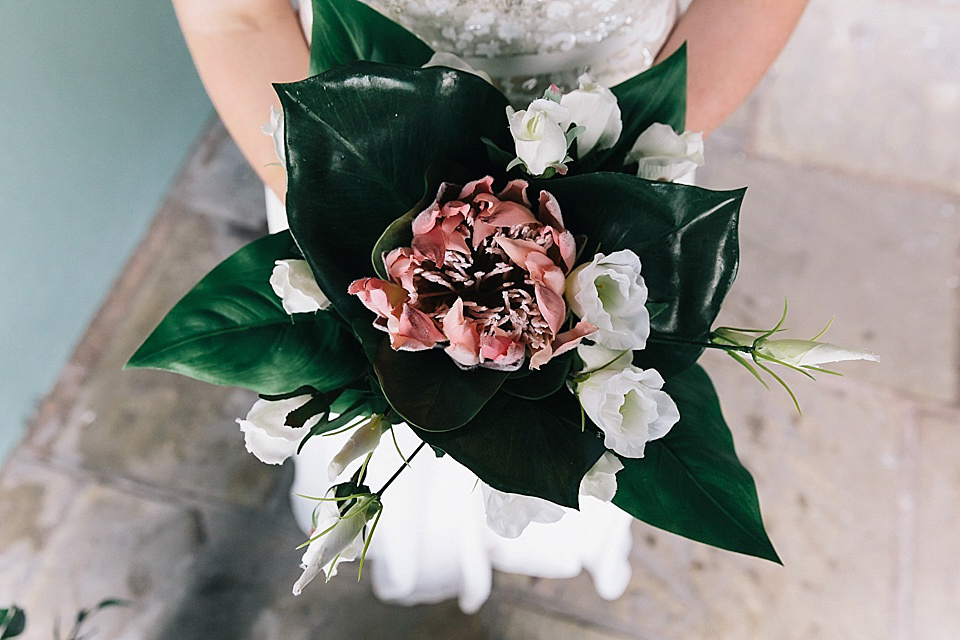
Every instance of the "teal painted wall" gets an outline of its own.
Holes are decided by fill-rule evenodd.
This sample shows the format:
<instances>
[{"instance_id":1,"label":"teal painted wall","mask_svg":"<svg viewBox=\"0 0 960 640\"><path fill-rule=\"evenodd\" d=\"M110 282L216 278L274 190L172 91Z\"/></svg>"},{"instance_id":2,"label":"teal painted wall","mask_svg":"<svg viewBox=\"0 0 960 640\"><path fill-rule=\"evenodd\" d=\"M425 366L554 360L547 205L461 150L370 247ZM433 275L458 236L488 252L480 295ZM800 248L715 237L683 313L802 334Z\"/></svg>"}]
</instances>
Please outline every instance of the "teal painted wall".
<instances>
[{"instance_id":1,"label":"teal painted wall","mask_svg":"<svg viewBox=\"0 0 960 640\"><path fill-rule=\"evenodd\" d=\"M49 388L141 236L211 110L188 55L169 0L0 0L0 368L0 462L22 434L25 423Z\"/></svg>"}]
</instances>

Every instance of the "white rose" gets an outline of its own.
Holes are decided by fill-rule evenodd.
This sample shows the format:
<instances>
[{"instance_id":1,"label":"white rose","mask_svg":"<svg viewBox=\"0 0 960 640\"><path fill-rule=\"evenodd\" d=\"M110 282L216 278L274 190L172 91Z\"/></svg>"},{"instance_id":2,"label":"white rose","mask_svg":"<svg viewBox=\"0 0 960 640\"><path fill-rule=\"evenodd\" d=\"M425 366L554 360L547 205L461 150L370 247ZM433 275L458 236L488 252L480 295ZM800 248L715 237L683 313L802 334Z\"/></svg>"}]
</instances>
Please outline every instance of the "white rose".
<instances>
[{"instance_id":1,"label":"white rose","mask_svg":"<svg viewBox=\"0 0 960 640\"><path fill-rule=\"evenodd\" d=\"M589 338L606 347L619 350L630 349L644 349L650 330L649 314L645 306L648 292L640 272L641 266L639 257L630 250L620 250L609 255L597 254L591 262L579 267L569 274L566 281L566 298L571 309L578 317L598 327L598 331Z\"/></svg>"},{"instance_id":2,"label":"white rose","mask_svg":"<svg viewBox=\"0 0 960 640\"><path fill-rule=\"evenodd\" d=\"M655 123L642 133L627 156L629 160L638 163L638 177L649 180L673 182L684 177L696 168L704 164L703 133L686 132L678 135L669 125Z\"/></svg>"},{"instance_id":3,"label":"white rose","mask_svg":"<svg viewBox=\"0 0 960 640\"><path fill-rule=\"evenodd\" d=\"M569 111L558 103L545 99L538 99L533 101L526 110L514 111L511 107L507 107L507 115L509 120L511 133L515 141L515 148L517 156L525 165L529 173L535 176L543 175L550 166L562 165L567 157L568 146L564 127L559 123L569 121Z\"/></svg>"},{"instance_id":4,"label":"white rose","mask_svg":"<svg viewBox=\"0 0 960 640\"><path fill-rule=\"evenodd\" d=\"M451 53L443 52L435 52L428 62L423 65L422 68L428 68L442 66L469 73L477 76L489 83L493 84L492 78L486 72L476 69L461 58Z\"/></svg>"},{"instance_id":5,"label":"white rose","mask_svg":"<svg viewBox=\"0 0 960 640\"><path fill-rule=\"evenodd\" d=\"M642 370L632 365L619 370L602 370L591 375L577 386L577 394L584 410L590 418L603 432L605 446L623 456L633 458L643 457L646 443L664 436L680 418L678 408L670 396L661 389L664 382L659 373L652 369Z\"/></svg>"},{"instance_id":6,"label":"white rose","mask_svg":"<svg viewBox=\"0 0 960 640\"><path fill-rule=\"evenodd\" d=\"M524 495L501 492L481 482L481 487L486 509L486 523L497 534L506 538L518 538L531 522L545 523L551 523L559 521L565 514L563 507L544 499Z\"/></svg>"},{"instance_id":7,"label":"white rose","mask_svg":"<svg viewBox=\"0 0 960 640\"><path fill-rule=\"evenodd\" d=\"M367 522L379 513L382 507L378 499L372 495L356 498L355 503L341 516L336 502L331 501L323 502L318 510L317 523L314 535L324 533L310 543L302 559L303 574L296 582L293 588L293 595L297 596L301 594L304 587L312 581L321 570L325 572L328 580L335 575L339 562L354 560L361 553L363 546L362 532Z\"/></svg>"},{"instance_id":8,"label":"white rose","mask_svg":"<svg viewBox=\"0 0 960 640\"><path fill-rule=\"evenodd\" d=\"M266 464L281 464L289 457L295 453L301 440L320 419L319 415L312 417L301 427L296 428L285 425L288 414L303 405L312 398L308 394L277 401L259 400L253 405L245 419L236 419L244 435L247 450Z\"/></svg>"},{"instance_id":9,"label":"white rose","mask_svg":"<svg viewBox=\"0 0 960 640\"><path fill-rule=\"evenodd\" d=\"M616 473L624 468L622 462L612 453L607 450L582 479L579 491L580 496L590 496L605 502L610 502L616 494L617 488Z\"/></svg>"},{"instance_id":10,"label":"white rose","mask_svg":"<svg viewBox=\"0 0 960 640\"><path fill-rule=\"evenodd\" d=\"M330 306L330 302L320 289L309 266L305 260L289 259L287 260L277 260L269 281L276 295L281 298L284 310L289 314L314 312L325 309Z\"/></svg>"},{"instance_id":11,"label":"white rose","mask_svg":"<svg viewBox=\"0 0 960 640\"><path fill-rule=\"evenodd\" d=\"M374 451L379 444L384 428L382 416L376 414L358 427L333 459L328 468L329 481L333 482L351 462Z\"/></svg>"},{"instance_id":12,"label":"white rose","mask_svg":"<svg viewBox=\"0 0 960 640\"><path fill-rule=\"evenodd\" d=\"M284 128L283 112L270 106L270 121L261 127L261 131L265 134L271 136L273 139L275 149L275 153L280 163L285 166Z\"/></svg>"},{"instance_id":13,"label":"white rose","mask_svg":"<svg viewBox=\"0 0 960 640\"><path fill-rule=\"evenodd\" d=\"M880 357L876 354L865 351L848 349L831 344L807 340L783 339L775 340L762 340L758 343L756 351L759 355L768 357L785 364L800 367L815 367L824 364L846 361L861 360L880 362Z\"/></svg>"},{"instance_id":14,"label":"white rose","mask_svg":"<svg viewBox=\"0 0 960 640\"><path fill-rule=\"evenodd\" d=\"M569 121L586 129L577 136L577 156L581 158L594 149L600 150L613 147L622 133L621 112L614 94L607 88L593 82L588 75L584 74L579 79L580 85L578 89L563 95L560 104L569 110Z\"/></svg>"}]
</instances>

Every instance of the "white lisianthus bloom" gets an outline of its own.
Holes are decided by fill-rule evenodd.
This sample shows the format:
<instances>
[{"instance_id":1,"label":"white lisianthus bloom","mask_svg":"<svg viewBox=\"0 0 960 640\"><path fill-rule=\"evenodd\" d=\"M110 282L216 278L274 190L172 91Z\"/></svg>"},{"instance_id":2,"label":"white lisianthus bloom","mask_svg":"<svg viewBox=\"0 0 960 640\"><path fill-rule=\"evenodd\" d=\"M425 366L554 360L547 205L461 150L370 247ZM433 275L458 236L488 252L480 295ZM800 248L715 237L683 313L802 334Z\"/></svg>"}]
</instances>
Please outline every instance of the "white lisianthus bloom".
<instances>
[{"instance_id":1,"label":"white lisianthus bloom","mask_svg":"<svg viewBox=\"0 0 960 640\"><path fill-rule=\"evenodd\" d=\"M640 350L644 348L650 331L649 314L645 306L648 290L640 273L641 265L639 257L631 251L625 249L606 255L598 253L589 264L582 265L569 274L566 281L566 299L572 311L583 320L598 327L598 331L591 335L590 339L606 347L619 350L628 349Z\"/></svg>"},{"instance_id":2,"label":"white lisianthus bloom","mask_svg":"<svg viewBox=\"0 0 960 640\"><path fill-rule=\"evenodd\" d=\"M577 348L577 354L584 363L583 372L594 372L602 369L606 370L619 371L631 365L633 354L631 350L619 350L609 349L599 344L587 344L581 343Z\"/></svg>"},{"instance_id":3,"label":"white lisianthus bloom","mask_svg":"<svg viewBox=\"0 0 960 640\"><path fill-rule=\"evenodd\" d=\"M261 130L264 134L271 136L273 139L275 149L275 153L280 163L285 166L284 125L283 112L270 106L270 119L268 123L262 125Z\"/></svg>"},{"instance_id":4,"label":"white lisianthus bloom","mask_svg":"<svg viewBox=\"0 0 960 640\"><path fill-rule=\"evenodd\" d=\"M382 435L385 429L382 416L374 415L367 421L359 426L332 460L328 468L328 474L331 482L335 480L351 462L374 451L379 444Z\"/></svg>"},{"instance_id":5,"label":"white lisianthus bloom","mask_svg":"<svg viewBox=\"0 0 960 640\"><path fill-rule=\"evenodd\" d=\"M586 128L577 137L577 156L581 158L595 149L601 150L613 147L622 133L621 112L614 94L607 88L592 81L589 75L585 74L579 78L579 88L561 96L560 104L569 110L569 121L560 124L572 124Z\"/></svg>"},{"instance_id":6,"label":"white lisianthus bloom","mask_svg":"<svg viewBox=\"0 0 960 640\"><path fill-rule=\"evenodd\" d=\"M616 494L617 488L616 473L625 467L617 456L607 450L582 479L579 490L580 496L590 496L605 502L610 502Z\"/></svg>"},{"instance_id":7,"label":"white lisianthus bloom","mask_svg":"<svg viewBox=\"0 0 960 640\"><path fill-rule=\"evenodd\" d=\"M481 482L480 483L486 509L486 523L498 535L505 538L518 538L531 522L552 523L559 521L565 514L563 507L544 499L524 495L501 492Z\"/></svg>"},{"instance_id":8,"label":"white lisianthus bloom","mask_svg":"<svg viewBox=\"0 0 960 640\"><path fill-rule=\"evenodd\" d=\"M641 134L627 155L628 162L638 162L638 177L649 180L673 182L684 177L696 168L704 164L704 150L702 133L686 132L678 135L669 125L654 123Z\"/></svg>"},{"instance_id":9,"label":"white lisianthus bloom","mask_svg":"<svg viewBox=\"0 0 960 640\"><path fill-rule=\"evenodd\" d=\"M277 401L259 400L253 405L245 419L236 419L244 435L247 450L266 464L281 464L289 457L295 453L301 440L320 419L320 415L312 417L301 427L291 427L285 425L288 414L305 404L312 398L308 394Z\"/></svg>"},{"instance_id":10,"label":"white lisianthus bloom","mask_svg":"<svg viewBox=\"0 0 960 640\"><path fill-rule=\"evenodd\" d=\"M876 354L867 351L847 349L833 344L807 340L785 339L763 340L758 343L756 351L758 355L768 357L779 362L797 367L817 367L824 364L846 361L864 360L868 361L879 362L881 358Z\"/></svg>"},{"instance_id":11,"label":"white lisianthus bloom","mask_svg":"<svg viewBox=\"0 0 960 640\"><path fill-rule=\"evenodd\" d=\"M633 458L643 457L646 443L664 436L680 418L678 408L673 400L662 388L664 381L658 372L652 369L644 370L631 365L619 370L602 370L590 375L587 379L577 385L576 391L584 411L603 432L605 446L623 456Z\"/></svg>"},{"instance_id":12,"label":"white lisianthus bloom","mask_svg":"<svg viewBox=\"0 0 960 640\"><path fill-rule=\"evenodd\" d=\"M486 72L476 69L461 58L452 53L442 52L435 52L431 58L421 68L426 68L442 66L469 73L477 76L489 83L493 84L492 78Z\"/></svg>"},{"instance_id":13,"label":"white lisianthus bloom","mask_svg":"<svg viewBox=\"0 0 960 640\"><path fill-rule=\"evenodd\" d=\"M308 584L323 570L328 580L336 574L338 563L344 561L352 561L362 552L363 546L362 532L367 523L383 509L377 496L369 495L357 498L355 503L341 516L336 502L324 502L318 510L317 524L314 535L325 532L311 542L302 558L303 573L293 586L293 595L297 596L301 594L304 587Z\"/></svg>"},{"instance_id":14,"label":"white lisianthus bloom","mask_svg":"<svg viewBox=\"0 0 960 640\"><path fill-rule=\"evenodd\" d=\"M511 106L506 108L511 133L515 141L516 156L524 163L528 172L535 176L543 175L550 167L562 166L567 157L568 146L564 128L560 123L569 121L569 112L567 108L551 100L545 99L537 99L532 102L526 110L514 111Z\"/></svg>"},{"instance_id":15,"label":"white lisianthus bloom","mask_svg":"<svg viewBox=\"0 0 960 640\"><path fill-rule=\"evenodd\" d=\"M269 281L276 295L281 298L284 310L289 314L314 312L325 309L330 306L330 302L320 289L308 264L305 260L289 259L276 261Z\"/></svg>"}]
</instances>

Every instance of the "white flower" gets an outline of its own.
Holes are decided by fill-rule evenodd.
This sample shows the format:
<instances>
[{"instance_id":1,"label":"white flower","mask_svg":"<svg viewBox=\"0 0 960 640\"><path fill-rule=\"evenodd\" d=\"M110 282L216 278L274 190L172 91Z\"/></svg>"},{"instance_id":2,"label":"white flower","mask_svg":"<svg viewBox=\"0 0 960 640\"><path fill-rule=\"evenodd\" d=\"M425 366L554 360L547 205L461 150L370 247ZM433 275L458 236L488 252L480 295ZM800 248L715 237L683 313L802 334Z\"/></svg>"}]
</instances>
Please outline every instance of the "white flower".
<instances>
[{"instance_id":1,"label":"white flower","mask_svg":"<svg viewBox=\"0 0 960 640\"><path fill-rule=\"evenodd\" d=\"M325 572L328 580L336 574L337 564L342 561L352 561L361 553L363 546L363 539L361 535L365 526L382 508L380 501L376 496L368 495L357 498L355 503L341 516L336 502L331 501L322 503L319 509L315 534L322 534L311 542L302 558L303 574L296 582L293 588L293 595L297 596L301 594L304 587L312 581L321 570Z\"/></svg>"},{"instance_id":2,"label":"white flower","mask_svg":"<svg viewBox=\"0 0 960 640\"><path fill-rule=\"evenodd\" d=\"M376 414L359 426L332 460L328 468L329 478L331 482L335 480L351 462L374 451L379 444L384 428L382 416Z\"/></svg>"},{"instance_id":3,"label":"white flower","mask_svg":"<svg viewBox=\"0 0 960 640\"><path fill-rule=\"evenodd\" d=\"M800 367L816 367L820 365L844 361L861 360L880 362L880 357L876 354L865 351L847 349L832 344L806 340L784 339L762 340L758 343L756 351L758 355L767 357L785 364Z\"/></svg>"},{"instance_id":4,"label":"white flower","mask_svg":"<svg viewBox=\"0 0 960 640\"><path fill-rule=\"evenodd\" d=\"M330 302L320 289L309 266L305 260L289 259L276 261L269 281L276 295L281 298L283 307L288 314L307 313L325 309L330 306Z\"/></svg>"},{"instance_id":5,"label":"white flower","mask_svg":"<svg viewBox=\"0 0 960 640\"><path fill-rule=\"evenodd\" d=\"M426 68L442 66L469 73L477 76L489 83L493 84L492 78L486 72L476 69L461 58L451 53L443 52L435 52L428 62L421 67Z\"/></svg>"},{"instance_id":6,"label":"white flower","mask_svg":"<svg viewBox=\"0 0 960 640\"><path fill-rule=\"evenodd\" d=\"M564 127L559 123L569 121L569 110L557 103L547 99L537 99L532 102L526 110L514 111L511 107L507 107L507 115L509 120L511 133L515 141L515 148L517 156L525 165L529 173L536 176L543 175L550 166L562 166L567 157L568 146Z\"/></svg>"},{"instance_id":7,"label":"white flower","mask_svg":"<svg viewBox=\"0 0 960 640\"><path fill-rule=\"evenodd\" d=\"M703 138L702 133L686 132L678 135L669 125L654 123L639 136L632 149L627 155L629 161L638 162L638 177L649 180L667 181L672 182L685 176L696 168L704 164Z\"/></svg>"},{"instance_id":8,"label":"white flower","mask_svg":"<svg viewBox=\"0 0 960 640\"><path fill-rule=\"evenodd\" d=\"M675 403L669 395L661 390L664 380L654 369L643 370L631 365L619 370L605 369L592 374L577 386L576 390L583 409L593 422L605 433L604 443L606 447L626 457L635 458L643 457L646 443L664 436L679 419L679 412Z\"/></svg>"},{"instance_id":9,"label":"white flower","mask_svg":"<svg viewBox=\"0 0 960 640\"><path fill-rule=\"evenodd\" d=\"M609 349L599 344L589 344L581 343L577 348L577 353L584 363L583 372L594 372L600 369L618 371L632 365L632 351L627 349L619 350Z\"/></svg>"},{"instance_id":10,"label":"white flower","mask_svg":"<svg viewBox=\"0 0 960 640\"><path fill-rule=\"evenodd\" d=\"M579 494L583 496L591 496L604 502L610 502L616 494L617 488L616 473L625 467L617 456L607 450L584 477L581 482Z\"/></svg>"},{"instance_id":11,"label":"white flower","mask_svg":"<svg viewBox=\"0 0 960 640\"><path fill-rule=\"evenodd\" d=\"M518 538L531 522L546 523L558 522L566 513L561 506L540 498L529 496L502 492L492 488L481 482L481 487L486 508L486 523L497 534L506 538Z\"/></svg>"},{"instance_id":12,"label":"white flower","mask_svg":"<svg viewBox=\"0 0 960 640\"><path fill-rule=\"evenodd\" d=\"M591 340L611 349L644 349L650 330L649 314L645 306L648 290L640 273L641 265L639 257L630 250L620 250L609 255L597 254L591 262L581 266L571 272L566 281L566 297L571 309L578 317L598 327L598 331L590 336Z\"/></svg>"},{"instance_id":13,"label":"white flower","mask_svg":"<svg viewBox=\"0 0 960 640\"><path fill-rule=\"evenodd\" d=\"M569 110L569 121L586 129L577 136L577 156L581 158L594 149L600 150L612 147L618 140L622 131L621 112L614 94L604 86L594 83L586 73L579 78L580 88L563 95L560 104Z\"/></svg>"},{"instance_id":14,"label":"white flower","mask_svg":"<svg viewBox=\"0 0 960 640\"><path fill-rule=\"evenodd\" d=\"M280 163L285 166L284 128L283 112L270 106L270 119L269 123L262 125L261 130L264 134L271 136L273 139L275 149L275 153Z\"/></svg>"},{"instance_id":15,"label":"white flower","mask_svg":"<svg viewBox=\"0 0 960 640\"><path fill-rule=\"evenodd\" d=\"M303 405L312 398L308 394L277 401L259 400L253 405L245 419L236 419L244 435L247 450L263 462L269 464L281 464L289 457L295 453L301 440L320 419L320 415L309 418L302 427L295 428L284 425L288 414Z\"/></svg>"}]
</instances>

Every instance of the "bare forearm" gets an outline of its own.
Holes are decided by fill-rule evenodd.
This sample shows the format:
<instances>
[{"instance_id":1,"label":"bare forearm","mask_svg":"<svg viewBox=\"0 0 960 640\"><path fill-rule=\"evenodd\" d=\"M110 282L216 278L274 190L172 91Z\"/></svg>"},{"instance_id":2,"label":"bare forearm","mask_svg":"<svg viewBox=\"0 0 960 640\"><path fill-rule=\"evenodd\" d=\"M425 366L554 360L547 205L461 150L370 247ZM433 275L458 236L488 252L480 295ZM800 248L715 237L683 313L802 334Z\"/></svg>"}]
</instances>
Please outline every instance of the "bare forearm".
<instances>
[{"instance_id":1,"label":"bare forearm","mask_svg":"<svg viewBox=\"0 0 960 640\"><path fill-rule=\"evenodd\" d=\"M250 164L268 186L283 199L285 193L286 179L285 170L277 164L272 140L259 129L269 118L269 106L280 107L271 83L301 80L307 75L309 54L297 17L288 0L174 0L174 5L187 43L203 83L220 117Z\"/></svg>"},{"instance_id":2,"label":"bare forearm","mask_svg":"<svg viewBox=\"0 0 960 640\"><path fill-rule=\"evenodd\" d=\"M807 0L694 0L686 14L682 17L658 57L658 61L666 57L686 42L688 46L688 93L687 130L709 133L718 126L748 97L783 48L807 4Z\"/></svg>"}]
</instances>

